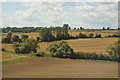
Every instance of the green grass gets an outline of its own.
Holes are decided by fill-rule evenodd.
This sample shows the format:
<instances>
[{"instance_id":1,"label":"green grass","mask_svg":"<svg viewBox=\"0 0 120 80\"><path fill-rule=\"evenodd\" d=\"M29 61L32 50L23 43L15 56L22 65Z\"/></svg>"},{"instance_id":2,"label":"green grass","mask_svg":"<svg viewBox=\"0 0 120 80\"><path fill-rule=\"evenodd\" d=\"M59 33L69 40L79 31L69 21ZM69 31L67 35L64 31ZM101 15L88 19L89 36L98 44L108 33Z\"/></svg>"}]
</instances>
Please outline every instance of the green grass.
<instances>
[{"instance_id":1,"label":"green grass","mask_svg":"<svg viewBox=\"0 0 120 80\"><path fill-rule=\"evenodd\" d=\"M10 52L6 51L8 52L4 51L1 53L0 54L5 55L7 55L11 57L7 59L10 59L8 60L2 60L2 64L16 63L19 62L29 59L36 56L35 55L34 53L24 54L17 54L13 52ZM24 56L25 56L25 57L24 58ZM0 62L0 64L1 64L1 63Z\"/></svg>"}]
</instances>

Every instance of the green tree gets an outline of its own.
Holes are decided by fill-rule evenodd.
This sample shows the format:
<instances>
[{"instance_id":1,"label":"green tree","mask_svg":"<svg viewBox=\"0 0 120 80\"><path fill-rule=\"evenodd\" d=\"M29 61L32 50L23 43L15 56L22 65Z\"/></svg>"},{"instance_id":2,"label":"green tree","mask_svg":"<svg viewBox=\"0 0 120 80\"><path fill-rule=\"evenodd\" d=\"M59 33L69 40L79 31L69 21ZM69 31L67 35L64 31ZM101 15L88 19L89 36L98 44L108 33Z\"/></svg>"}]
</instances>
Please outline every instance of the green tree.
<instances>
[{"instance_id":1,"label":"green tree","mask_svg":"<svg viewBox=\"0 0 120 80\"><path fill-rule=\"evenodd\" d=\"M18 35L13 35L11 39L12 39L12 42L21 42L21 40Z\"/></svg>"},{"instance_id":2,"label":"green tree","mask_svg":"<svg viewBox=\"0 0 120 80\"><path fill-rule=\"evenodd\" d=\"M87 38L86 34L80 33L79 33L78 37L81 38Z\"/></svg>"},{"instance_id":3,"label":"green tree","mask_svg":"<svg viewBox=\"0 0 120 80\"><path fill-rule=\"evenodd\" d=\"M47 49L52 55L53 56L59 57L62 58L69 58L72 54L73 56L74 52L73 49L69 46L67 42L63 41L59 41L61 42L52 43Z\"/></svg>"},{"instance_id":4,"label":"green tree","mask_svg":"<svg viewBox=\"0 0 120 80\"><path fill-rule=\"evenodd\" d=\"M111 60L115 60L120 61L120 40L118 41L113 45L109 47L107 53L108 51L108 55L109 55Z\"/></svg>"},{"instance_id":5,"label":"green tree","mask_svg":"<svg viewBox=\"0 0 120 80\"><path fill-rule=\"evenodd\" d=\"M90 33L89 36L91 38L95 35L92 33Z\"/></svg>"},{"instance_id":6,"label":"green tree","mask_svg":"<svg viewBox=\"0 0 120 80\"><path fill-rule=\"evenodd\" d=\"M12 42L10 37L6 37L2 39L2 43L11 43Z\"/></svg>"},{"instance_id":7,"label":"green tree","mask_svg":"<svg viewBox=\"0 0 120 80\"><path fill-rule=\"evenodd\" d=\"M39 42L41 40L40 37L38 37L35 39Z\"/></svg>"},{"instance_id":8,"label":"green tree","mask_svg":"<svg viewBox=\"0 0 120 80\"><path fill-rule=\"evenodd\" d=\"M22 33L21 38L23 41L28 38L28 35L24 34L23 35Z\"/></svg>"},{"instance_id":9,"label":"green tree","mask_svg":"<svg viewBox=\"0 0 120 80\"><path fill-rule=\"evenodd\" d=\"M96 34L95 38L96 37L97 38L101 38L101 34Z\"/></svg>"},{"instance_id":10,"label":"green tree","mask_svg":"<svg viewBox=\"0 0 120 80\"><path fill-rule=\"evenodd\" d=\"M13 46L16 53L22 53L23 54L32 52L36 53L37 51L37 47L39 47L38 44L37 40L30 38L31 39L27 39L22 43L14 42Z\"/></svg>"},{"instance_id":11,"label":"green tree","mask_svg":"<svg viewBox=\"0 0 120 80\"><path fill-rule=\"evenodd\" d=\"M11 38L13 34L13 33L9 31L6 37L7 37Z\"/></svg>"},{"instance_id":12,"label":"green tree","mask_svg":"<svg viewBox=\"0 0 120 80\"><path fill-rule=\"evenodd\" d=\"M52 35L52 31L48 28L41 28L40 31L40 37L41 41L50 42L48 41L52 41L56 38Z\"/></svg>"},{"instance_id":13,"label":"green tree","mask_svg":"<svg viewBox=\"0 0 120 80\"><path fill-rule=\"evenodd\" d=\"M2 39L2 43L12 43L11 38L13 33L12 32L8 32L5 38Z\"/></svg>"},{"instance_id":14,"label":"green tree","mask_svg":"<svg viewBox=\"0 0 120 80\"><path fill-rule=\"evenodd\" d=\"M62 37L63 35L63 39L68 39L69 36L68 31L69 29L69 25L68 24L64 24L63 27L63 31L62 29L63 32Z\"/></svg>"}]
</instances>

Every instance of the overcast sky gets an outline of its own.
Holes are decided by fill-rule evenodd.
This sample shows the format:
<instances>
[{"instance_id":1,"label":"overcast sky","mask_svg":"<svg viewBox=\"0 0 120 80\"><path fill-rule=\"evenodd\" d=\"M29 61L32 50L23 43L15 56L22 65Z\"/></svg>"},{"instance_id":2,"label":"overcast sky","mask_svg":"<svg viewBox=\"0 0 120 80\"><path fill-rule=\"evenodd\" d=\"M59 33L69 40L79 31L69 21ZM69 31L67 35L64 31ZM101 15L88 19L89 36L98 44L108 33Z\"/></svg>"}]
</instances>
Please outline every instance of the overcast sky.
<instances>
[{"instance_id":1,"label":"overcast sky","mask_svg":"<svg viewBox=\"0 0 120 80\"><path fill-rule=\"evenodd\" d=\"M0 10L0 18L2 18L2 27L11 26L59 26L57 25L61 26L65 23L69 24L72 27L76 27L93 28L99 28L106 27L117 28L118 26L118 3L116 2L6 2L2 3L2 10Z\"/></svg>"}]
</instances>

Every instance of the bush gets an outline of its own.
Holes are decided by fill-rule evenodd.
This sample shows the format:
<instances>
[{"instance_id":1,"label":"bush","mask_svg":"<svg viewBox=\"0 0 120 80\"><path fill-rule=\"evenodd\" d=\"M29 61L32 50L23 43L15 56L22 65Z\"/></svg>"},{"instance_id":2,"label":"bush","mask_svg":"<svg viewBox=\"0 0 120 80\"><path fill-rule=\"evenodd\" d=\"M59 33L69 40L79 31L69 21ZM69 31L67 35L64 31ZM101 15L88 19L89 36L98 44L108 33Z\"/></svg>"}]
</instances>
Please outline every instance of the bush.
<instances>
[{"instance_id":1,"label":"bush","mask_svg":"<svg viewBox=\"0 0 120 80\"><path fill-rule=\"evenodd\" d=\"M23 35L22 33L21 38L23 41L28 38L28 35L24 34Z\"/></svg>"},{"instance_id":2,"label":"bush","mask_svg":"<svg viewBox=\"0 0 120 80\"><path fill-rule=\"evenodd\" d=\"M2 39L2 43L11 43L12 42L10 37L7 37Z\"/></svg>"},{"instance_id":3,"label":"bush","mask_svg":"<svg viewBox=\"0 0 120 80\"><path fill-rule=\"evenodd\" d=\"M95 35L92 33L91 33L89 34L89 38L91 38Z\"/></svg>"},{"instance_id":4,"label":"bush","mask_svg":"<svg viewBox=\"0 0 120 80\"><path fill-rule=\"evenodd\" d=\"M101 38L101 34L96 34L95 38L96 37L97 38Z\"/></svg>"},{"instance_id":5,"label":"bush","mask_svg":"<svg viewBox=\"0 0 120 80\"><path fill-rule=\"evenodd\" d=\"M111 60L120 61L120 40L118 41L113 45L108 48L108 55L109 55Z\"/></svg>"},{"instance_id":6,"label":"bush","mask_svg":"<svg viewBox=\"0 0 120 80\"><path fill-rule=\"evenodd\" d=\"M81 38L87 38L86 34L80 33L79 33L78 37Z\"/></svg>"},{"instance_id":7,"label":"bush","mask_svg":"<svg viewBox=\"0 0 120 80\"><path fill-rule=\"evenodd\" d=\"M18 35L13 35L12 40L12 42L22 42L22 41L19 37Z\"/></svg>"},{"instance_id":8,"label":"bush","mask_svg":"<svg viewBox=\"0 0 120 80\"><path fill-rule=\"evenodd\" d=\"M44 57L45 55L45 53L41 51L37 53L36 52L36 56Z\"/></svg>"},{"instance_id":9,"label":"bush","mask_svg":"<svg viewBox=\"0 0 120 80\"><path fill-rule=\"evenodd\" d=\"M23 54L32 52L36 53L37 51L38 44L37 40L33 39L27 39L22 43L15 42L13 45L14 49L16 53L22 53Z\"/></svg>"},{"instance_id":10,"label":"bush","mask_svg":"<svg viewBox=\"0 0 120 80\"><path fill-rule=\"evenodd\" d=\"M52 56L56 57L65 58L69 58L72 54L73 56L74 52L73 49L69 46L67 42L63 41L59 41L61 42L57 42L50 45L47 49L52 55Z\"/></svg>"},{"instance_id":11,"label":"bush","mask_svg":"<svg viewBox=\"0 0 120 80\"><path fill-rule=\"evenodd\" d=\"M2 43L12 43L11 38L13 33L12 32L8 32L5 38L2 39Z\"/></svg>"},{"instance_id":12,"label":"bush","mask_svg":"<svg viewBox=\"0 0 120 80\"><path fill-rule=\"evenodd\" d=\"M2 51L6 51L3 47L1 50Z\"/></svg>"},{"instance_id":13,"label":"bush","mask_svg":"<svg viewBox=\"0 0 120 80\"><path fill-rule=\"evenodd\" d=\"M109 56L105 54L99 53L95 53L81 52L76 52L75 54L70 57L70 58L75 59L88 59L101 60L109 60Z\"/></svg>"}]
</instances>

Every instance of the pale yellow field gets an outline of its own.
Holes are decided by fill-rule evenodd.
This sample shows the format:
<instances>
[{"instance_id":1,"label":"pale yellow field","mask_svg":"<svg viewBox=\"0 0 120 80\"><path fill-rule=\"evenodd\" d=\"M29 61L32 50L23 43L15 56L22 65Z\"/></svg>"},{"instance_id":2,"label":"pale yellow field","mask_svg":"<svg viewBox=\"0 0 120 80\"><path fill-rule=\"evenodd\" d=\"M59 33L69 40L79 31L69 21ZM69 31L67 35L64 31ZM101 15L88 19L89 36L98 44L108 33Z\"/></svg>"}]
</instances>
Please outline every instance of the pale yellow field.
<instances>
[{"instance_id":1,"label":"pale yellow field","mask_svg":"<svg viewBox=\"0 0 120 80\"><path fill-rule=\"evenodd\" d=\"M107 48L119 39L117 38L89 38L87 39L78 39L66 40L64 40L68 42L70 46L74 49L75 52L93 52L102 53L106 53ZM42 51L47 52L46 49L49 45L50 43L51 45L51 42L47 43L48 42L40 42L39 44L40 48L38 48L38 51ZM3 48L4 48L8 51L14 51L12 45L13 44L2 44Z\"/></svg>"}]
</instances>

